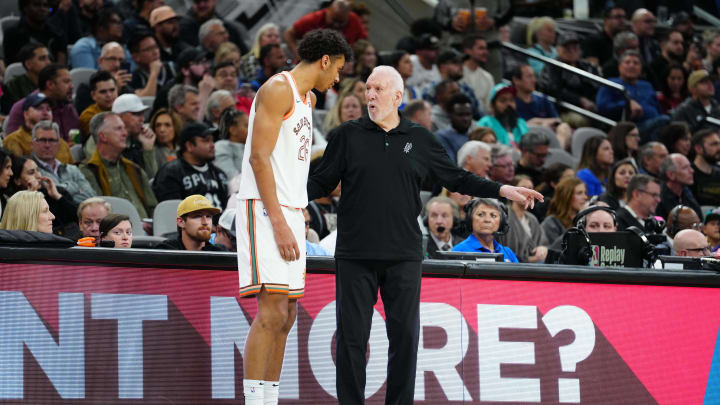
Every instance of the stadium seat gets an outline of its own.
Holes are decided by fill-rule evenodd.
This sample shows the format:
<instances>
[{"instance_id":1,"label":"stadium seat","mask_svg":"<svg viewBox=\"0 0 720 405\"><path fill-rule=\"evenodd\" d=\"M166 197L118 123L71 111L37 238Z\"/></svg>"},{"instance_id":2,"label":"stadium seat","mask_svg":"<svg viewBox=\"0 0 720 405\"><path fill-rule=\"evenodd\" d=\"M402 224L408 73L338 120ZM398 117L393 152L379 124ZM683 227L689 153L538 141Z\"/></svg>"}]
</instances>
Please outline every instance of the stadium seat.
<instances>
[{"instance_id":1,"label":"stadium seat","mask_svg":"<svg viewBox=\"0 0 720 405\"><path fill-rule=\"evenodd\" d=\"M596 128L588 127L579 128L573 133L571 141L571 146L572 156L573 156L579 159L581 156L583 147L586 141L590 138L601 135L606 135L606 133Z\"/></svg>"},{"instance_id":2,"label":"stadium seat","mask_svg":"<svg viewBox=\"0 0 720 405\"><path fill-rule=\"evenodd\" d=\"M529 128L535 131L539 131L546 135L550 140L549 148L561 148L561 146L554 131L546 126L536 126L532 125L534 126L529 126Z\"/></svg>"},{"instance_id":3,"label":"stadium seat","mask_svg":"<svg viewBox=\"0 0 720 405\"><path fill-rule=\"evenodd\" d=\"M554 163L562 163L569 166L570 168L575 169L578 163L578 159L566 151L562 149L556 148L550 148L548 151L548 155L546 159L544 167L548 167L550 165Z\"/></svg>"},{"instance_id":4,"label":"stadium seat","mask_svg":"<svg viewBox=\"0 0 720 405\"><path fill-rule=\"evenodd\" d=\"M142 221L136 208L131 202L123 198L111 196L100 196L106 201L111 204L113 214L114 213L127 215L130 219L133 230L133 236L147 236L147 234L143 228Z\"/></svg>"},{"instance_id":5,"label":"stadium seat","mask_svg":"<svg viewBox=\"0 0 720 405\"><path fill-rule=\"evenodd\" d=\"M167 234L176 232L177 228L177 224L176 220L177 216L177 208L181 201L182 200L176 199L171 200L166 200L159 203L155 208L153 216L153 236L162 236Z\"/></svg>"},{"instance_id":6,"label":"stadium seat","mask_svg":"<svg viewBox=\"0 0 720 405\"><path fill-rule=\"evenodd\" d=\"M83 145L79 144L76 144L70 147L70 151L76 164L78 164L83 161L85 157L84 154L83 149Z\"/></svg>"},{"instance_id":7,"label":"stadium seat","mask_svg":"<svg viewBox=\"0 0 720 405\"><path fill-rule=\"evenodd\" d=\"M8 84L10 80L18 76L25 74L26 70L23 65L19 62L15 62L7 66L4 77L4 83Z\"/></svg>"},{"instance_id":8,"label":"stadium seat","mask_svg":"<svg viewBox=\"0 0 720 405\"><path fill-rule=\"evenodd\" d=\"M74 93L79 88L80 84L89 84L89 80L92 74L93 74L98 70L89 68L75 68L70 71L70 75L73 83L74 89Z\"/></svg>"},{"instance_id":9,"label":"stadium seat","mask_svg":"<svg viewBox=\"0 0 720 405\"><path fill-rule=\"evenodd\" d=\"M7 16L0 18L0 29L3 33L15 25L20 21L20 16L10 15L11 16Z\"/></svg>"}]
</instances>

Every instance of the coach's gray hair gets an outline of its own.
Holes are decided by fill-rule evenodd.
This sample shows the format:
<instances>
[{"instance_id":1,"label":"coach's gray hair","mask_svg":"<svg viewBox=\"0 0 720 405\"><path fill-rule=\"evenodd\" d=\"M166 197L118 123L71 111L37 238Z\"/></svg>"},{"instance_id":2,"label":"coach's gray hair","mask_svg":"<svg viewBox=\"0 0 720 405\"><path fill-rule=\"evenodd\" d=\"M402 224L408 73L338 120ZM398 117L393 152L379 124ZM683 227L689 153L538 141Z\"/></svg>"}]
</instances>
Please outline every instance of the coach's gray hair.
<instances>
[{"instance_id":1,"label":"coach's gray hair","mask_svg":"<svg viewBox=\"0 0 720 405\"><path fill-rule=\"evenodd\" d=\"M478 151L482 149L487 151L491 154L491 147L487 143L480 141L471 140L464 143L457 153L457 161L458 167L462 168L466 160L469 156L474 156Z\"/></svg>"},{"instance_id":2,"label":"coach's gray hair","mask_svg":"<svg viewBox=\"0 0 720 405\"><path fill-rule=\"evenodd\" d=\"M90 120L89 127L90 133L97 146L98 142L98 138L99 132L101 132L104 126L106 118L109 116L116 116L118 115L110 111L105 111L107 112L102 112L97 114Z\"/></svg>"},{"instance_id":3,"label":"coach's gray hair","mask_svg":"<svg viewBox=\"0 0 720 405\"><path fill-rule=\"evenodd\" d=\"M223 21L217 18L212 18L201 25L199 29L198 34L199 43L201 46L205 38L210 32L212 26L216 25L220 25L224 27Z\"/></svg>"},{"instance_id":4,"label":"coach's gray hair","mask_svg":"<svg viewBox=\"0 0 720 405\"><path fill-rule=\"evenodd\" d=\"M176 105L184 105L186 101L186 93L189 92L196 94L200 94L197 88L193 86L182 84L173 85L168 93L168 105L172 111Z\"/></svg>"},{"instance_id":5,"label":"coach's gray hair","mask_svg":"<svg viewBox=\"0 0 720 405\"><path fill-rule=\"evenodd\" d=\"M385 65L381 65L374 68L371 74L380 73L387 74L390 80L390 84L394 90L399 91L404 94L404 83L402 77L396 69L391 66Z\"/></svg>"},{"instance_id":6,"label":"coach's gray hair","mask_svg":"<svg viewBox=\"0 0 720 405\"><path fill-rule=\"evenodd\" d=\"M53 130L58 138L60 133L58 124L52 121L48 120L42 120L37 123L32 129L32 140L35 141L36 139L36 132L38 129L43 130Z\"/></svg>"},{"instance_id":7,"label":"coach's gray hair","mask_svg":"<svg viewBox=\"0 0 720 405\"><path fill-rule=\"evenodd\" d=\"M223 98L230 98L234 100L233 94L226 90L217 90L212 93L208 99L206 106L205 113L205 117L208 122L214 122L215 118L212 111L220 107L220 103Z\"/></svg>"}]
</instances>

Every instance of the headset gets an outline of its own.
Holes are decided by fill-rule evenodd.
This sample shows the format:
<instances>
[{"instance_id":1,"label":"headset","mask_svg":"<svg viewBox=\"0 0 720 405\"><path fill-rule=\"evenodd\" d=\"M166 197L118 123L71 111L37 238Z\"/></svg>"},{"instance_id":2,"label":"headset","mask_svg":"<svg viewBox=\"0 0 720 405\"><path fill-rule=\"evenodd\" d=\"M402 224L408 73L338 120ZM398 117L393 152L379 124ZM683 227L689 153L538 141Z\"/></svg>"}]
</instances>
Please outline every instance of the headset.
<instances>
[{"instance_id":1,"label":"headset","mask_svg":"<svg viewBox=\"0 0 720 405\"><path fill-rule=\"evenodd\" d=\"M618 227L617 226L616 214L614 210L609 207L604 206L600 205L595 205L586 208L577 213L572 222L574 227L582 228L584 231L586 228L587 216L594 212L600 211L604 211L609 213L612 217L614 226Z\"/></svg>"},{"instance_id":2,"label":"headset","mask_svg":"<svg viewBox=\"0 0 720 405\"><path fill-rule=\"evenodd\" d=\"M481 204L490 206L496 209L500 212L500 222L498 230L493 234L497 236L505 234L509 231L508 214L508 207L494 199L484 198L474 198L465 205L463 209L466 214L464 225L469 233L472 233L472 214L477 206Z\"/></svg>"},{"instance_id":3,"label":"headset","mask_svg":"<svg viewBox=\"0 0 720 405\"><path fill-rule=\"evenodd\" d=\"M617 227L616 215L614 210L608 207L600 205L595 205L586 208L578 212L573 219L573 226L564 233L561 245L561 263L563 262L563 258L572 253L567 251L570 238L574 235L580 235L583 239L584 243L576 253L577 262L587 266L592 258L591 240L586 230L586 217L593 212L602 211L608 212L611 216L613 220L613 224Z\"/></svg>"},{"instance_id":4,"label":"headset","mask_svg":"<svg viewBox=\"0 0 720 405\"><path fill-rule=\"evenodd\" d=\"M672 239L681 229L679 229L678 226L679 215L681 211L685 208L693 210L691 208L685 205L680 204L680 205L675 206L670 212L668 217L672 219L672 223L668 226L667 233Z\"/></svg>"},{"instance_id":5,"label":"headset","mask_svg":"<svg viewBox=\"0 0 720 405\"><path fill-rule=\"evenodd\" d=\"M452 222L451 233L459 227L464 225L463 224L459 217L459 210L456 205L450 204L452 212ZM429 217L427 212L427 208L432 200L432 202L448 203L445 201L436 201L438 200L433 201L434 197L426 202L424 215L422 217L422 223L427 231L430 232L429 223Z\"/></svg>"}]
</instances>

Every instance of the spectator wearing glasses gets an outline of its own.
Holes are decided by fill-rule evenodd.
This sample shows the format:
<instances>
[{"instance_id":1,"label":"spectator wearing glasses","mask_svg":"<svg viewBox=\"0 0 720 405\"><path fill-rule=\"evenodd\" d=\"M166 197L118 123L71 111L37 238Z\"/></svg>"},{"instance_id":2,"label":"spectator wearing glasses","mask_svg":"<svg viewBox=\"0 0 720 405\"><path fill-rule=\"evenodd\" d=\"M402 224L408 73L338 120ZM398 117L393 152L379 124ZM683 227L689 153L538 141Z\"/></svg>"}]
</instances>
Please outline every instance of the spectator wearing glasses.
<instances>
[{"instance_id":1,"label":"spectator wearing glasses","mask_svg":"<svg viewBox=\"0 0 720 405\"><path fill-rule=\"evenodd\" d=\"M150 14L149 23L153 30L160 49L161 60L164 62L175 62L182 50L191 46L180 40L180 34L179 23L180 17L176 15L173 9L168 6L162 6L153 10Z\"/></svg>"},{"instance_id":2,"label":"spectator wearing glasses","mask_svg":"<svg viewBox=\"0 0 720 405\"><path fill-rule=\"evenodd\" d=\"M585 59L597 67L601 67L601 61L606 61L613 58L613 39L615 35L625 29L625 22L626 14L624 9L615 5L606 8L603 13L603 30L586 38L581 46Z\"/></svg>"},{"instance_id":3,"label":"spectator wearing glasses","mask_svg":"<svg viewBox=\"0 0 720 405\"><path fill-rule=\"evenodd\" d=\"M38 88L39 72L51 63L48 49L44 45L36 43L29 43L21 48L17 57L27 72L12 79L3 86L3 92L1 100L3 113L8 113L14 103L25 97L33 91Z\"/></svg>"},{"instance_id":4,"label":"spectator wearing glasses","mask_svg":"<svg viewBox=\"0 0 720 405\"><path fill-rule=\"evenodd\" d=\"M33 128L32 145L32 153L31 157L36 163L42 175L51 179L57 186L66 190L76 204L80 204L85 200L95 196L96 194L87 180L77 166L61 162L57 157L59 153L62 141L59 137L57 124L47 120L38 122Z\"/></svg>"},{"instance_id":5,"label":"spectator wearing glasses","mask_svg":"<svg viewBox=\"0 0 720 405\"><path fill-rule=\"evenodd\" d=\"M691 257L697 257L710 256L712 248L708 244L706 237L699 231L692 229L686 229L677 233L673 240L673 244L674 256Z\"/></svg>"},{"instance_id":6,"label":"spectator wearing glasses","mask_svg":"<svg viewBox=\"0 0 720 405\"><path fill-rule=\"evenodd\" d=\"M162 87L169 83L174 82L175 74L175 70L172 64L168 63L163 63L160 57L160 49L153 35L150 31L135 32L128 45L137 67L133 73L130 85L134 88L140 90L135 93L139 96L156 96L158 90Z\"/></svg>"},{"instance_id":7,"label":"spectator wearing glasses","mask_svg":"<svg viewBox=\"0 0 720 405\"><path fill-rule=\"evenodd\" d=\"M626 193L627 205L616 210L617 229L622 231L631 226L635 226L641 229L645 229L645 224L647 220L653 216L656 208L660 200L660 182L655 178L645 174L637 174L631 178L626 189Z\"/></svg>"},{"instance_id":8,"label":"spectator wearing glasses","mask_svg":"<svg viewBox=\"0 0 720 405\"><path fill-rule=\"evenodd\" d=\"M114 8L105 8L100 10L94 23L92 35L81 38L72 46L70 54L71 63L73 68L84 68L99 69L98 61L102 53L102 48L104 44L111 42L121 42L123 39L123 34L122 19L119 13ZM128 59L130 55L125 50L125 54Z\"/></svg>"},{"instance_id":9,"label":"spectator wearing glasses","mask_svg":"<svg viewBox=\"0 0 720 405\"><path fill-rule=\"evenodd\" d=\"M100 56L97 60L99 70L110 72L114 77L117 89L117 95L119 95L136 92L129 85L132 75L129 71L130 67L128 61L132 61L130 55L118 42L107 42L102 48ZM77 89L75 97L75 106L77 111L83 111L93 103L90 91L90 87L88 83L80 83Z\"/></svg>"},{"instance_id":10,"label":"spectator wearing glasses","mask_svg":"<svg viewBox=\"0 0 720 405\"><path fill-rule=\"evenodd\" d=\"M514 166L512 156L512 150L510 147L500 144L494 144L491 149L491 160L492 164L489 172L489 176L491 180L504 184L509 184L512 182L515 175Z\"/></svg>"},{"instance_id":11,"label":"spectator wearing glasses","mask_svg":"<svg viewBox=\"0 0 720 405\"><path fill-rule=\"evenodd\" d=\"M520 145L521 156L515 168L516 175L526 175L531 179L533 184L541 184L543 180L543 167L548 154L550 140L544 131L533 128L530 128L528 132L521 138Z\"/></svg>"},{"instance_id":12,"label":"spectator wearing glasses","mask_svg":"<svg viewBox=\"0 0 720 405\"><path fill-rule=\"evenodd\" d=\"M639 50L641 55L642 61L645 66L650 66L657 57L662 57L660 47L657 41L654 37L657 20L654 14L650 11L644 8L639 8L633 13L631 23L631 29L637 36L639 40Z\"/></svg>"},{"instance_id":13,"label":"spectator wearing glasses","mask_svg":"<svg viewBox=\"0 0 720 405\"><path fill-rule=\"evenodd\" d=\"M10 133L3 142L5 148L12 152L16 156L30 156L32 149L32 132L36 124L42 121L51 121L53 117L49 99L41 93L34 93L26 97L23 103L23 109L24 121L23 125L14 132ZM75 163L68 145L64 140L59 139L58 146L57 158L61 163L70 164Z\"/></svg>"}]
</instances>

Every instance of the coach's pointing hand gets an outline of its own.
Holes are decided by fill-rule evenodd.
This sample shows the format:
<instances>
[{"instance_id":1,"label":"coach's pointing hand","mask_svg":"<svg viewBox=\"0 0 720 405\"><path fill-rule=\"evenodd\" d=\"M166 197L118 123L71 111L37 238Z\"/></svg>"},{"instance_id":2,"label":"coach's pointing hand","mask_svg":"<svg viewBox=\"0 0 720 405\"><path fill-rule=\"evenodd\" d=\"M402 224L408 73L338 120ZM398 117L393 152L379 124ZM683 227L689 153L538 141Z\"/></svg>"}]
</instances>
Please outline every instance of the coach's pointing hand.
<instances>
[{"instance_id":1,"label":"coach's pointing hand","mask_svg":"<svg viewBox=\"0 0 720 405\"><path fill-rule=\"evenodd\" d=\"M507 185L503 185L499 191L499 195L509 200L524 203L526 209L534 207L535 200L544 201L543 195L534 190L522 187L518 187Z\"/></svg>"},{"instance_id":2,"label":"coach's pointing hand","mask_svg":"<svg viewBox=\"0 0 720 405\"><path fill-rule=\"evenodd\" d=\"M291 230L285 221L278 224L273 224L274 237L278 247L278 249L282 257L286 261L293 261L300 258L300 252L295 238Z\"/></svg>"}]
</instances>

